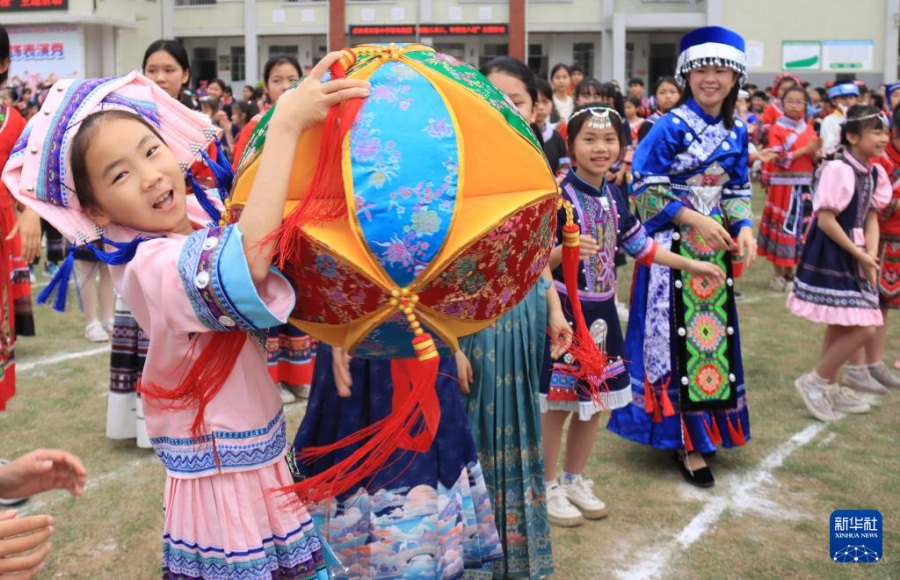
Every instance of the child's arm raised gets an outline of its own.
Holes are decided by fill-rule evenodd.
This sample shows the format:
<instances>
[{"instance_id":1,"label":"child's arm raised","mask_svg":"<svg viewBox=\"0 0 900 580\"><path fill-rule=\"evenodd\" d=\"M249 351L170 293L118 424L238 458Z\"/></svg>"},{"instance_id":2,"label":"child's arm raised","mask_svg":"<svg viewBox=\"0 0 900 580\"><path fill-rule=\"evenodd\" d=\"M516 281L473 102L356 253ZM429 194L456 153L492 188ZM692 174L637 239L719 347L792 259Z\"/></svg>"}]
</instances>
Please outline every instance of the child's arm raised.
<instances>
[{"instance_id":1,"label":"child's arm raised","mask_svg":"<svg viewBox=\"0 0 900 580\"><path fill-rule=\"evenodd\" d=\"M270 124L258 171L239 222L252 279L257 284L263 281L268 274L275 247L275 239L261 245L260 241L279 227L282 222L292 164L299 137L306 130L323 120L332 106L353 98L363 98L369 96L369 82L349 79L335 79L324 83L320 82L329 67L341 58L341 52L332 52L320 61L298 86L285 92L280 98Z\"/></svg>"}]
</instances>

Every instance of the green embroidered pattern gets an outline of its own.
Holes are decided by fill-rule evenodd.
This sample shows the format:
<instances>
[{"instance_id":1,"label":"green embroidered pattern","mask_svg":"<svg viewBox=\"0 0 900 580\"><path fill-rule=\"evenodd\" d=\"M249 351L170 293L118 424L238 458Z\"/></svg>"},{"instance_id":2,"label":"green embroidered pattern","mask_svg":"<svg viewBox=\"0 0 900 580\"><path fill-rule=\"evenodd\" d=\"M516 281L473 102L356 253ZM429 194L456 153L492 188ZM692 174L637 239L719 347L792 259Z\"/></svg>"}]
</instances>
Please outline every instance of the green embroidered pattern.
<instances>
[{"instance_id":1,"label":"green embroidered pattern","mask_svg":"<svg viewBox=\"0 0 900 580\"><path fill-rule=\"evenodd\" d=\"M726 217L729 224L733 224L743 220L752 220L753 216L750 197L735 197L721 200L720 205Z\"/></svg>"},{"instance_id":2,"label":"green embroidered pattern","mask_svg":"<svg viewBox=\"0 0 900 580\"><path fill-rule=\"evenodd\" d=\"M683 410L700 410L733 406L736 401L736 387L733 383L731 364L732 335L733 331L730 320L731 288L730 284L713 284L685 272L676 275L676 313L678 353L678 378L681 384L681 402ZM726 252L713 250L694 229L688 226L681 226L678 254L688 258L713 262L728 273L726 260L731 259ZM711 216L718 221L722 221L721 216Z\"/></svg>"},{"instance_id":3,"label":"green embroidered pattern","mask_svg":"<svg viewBox=\"0 0 900 580\"><path fill-rule=\"evenodd\" d=\"M648 221L664 210L667 204L672 201L680 201L679 197L673 194L672 190L663 185L656 185L645 188L640 194L634 198L639 218L643 222Z\"/></svg>"}]
</instances>

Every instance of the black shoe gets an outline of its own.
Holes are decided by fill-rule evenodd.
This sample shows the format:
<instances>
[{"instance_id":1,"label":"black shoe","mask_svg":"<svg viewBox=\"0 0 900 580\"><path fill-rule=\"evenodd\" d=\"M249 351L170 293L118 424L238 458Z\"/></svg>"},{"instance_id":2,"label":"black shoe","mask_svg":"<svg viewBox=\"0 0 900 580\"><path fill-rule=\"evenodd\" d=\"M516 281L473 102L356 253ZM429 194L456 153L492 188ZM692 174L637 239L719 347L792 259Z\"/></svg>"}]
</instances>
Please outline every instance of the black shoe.
<instances>
[{"instance_id":1,"label":"black shoe","mask_svg":"<svg viewBox=\"0 0 900 580\"><path fill-rule=\"evenodd\" d=\"M711 470L708 466L691 471L686 467L684 459L676 451L675 459L678 466L685 481L692 485L702 488L712 488L715 484L715 480Z\"/></svg>"},{"instance_id":2,"label":"black shoe","mask_svg":"<svg viewBox=\"0 0 900 580\"><path fill-rule=\"evenodd\" d=\"M707 453L701 453L702 457L706 460L707 459L711 459L716 457L716 449L712 451Z\"/></svg>"}]
</instances>

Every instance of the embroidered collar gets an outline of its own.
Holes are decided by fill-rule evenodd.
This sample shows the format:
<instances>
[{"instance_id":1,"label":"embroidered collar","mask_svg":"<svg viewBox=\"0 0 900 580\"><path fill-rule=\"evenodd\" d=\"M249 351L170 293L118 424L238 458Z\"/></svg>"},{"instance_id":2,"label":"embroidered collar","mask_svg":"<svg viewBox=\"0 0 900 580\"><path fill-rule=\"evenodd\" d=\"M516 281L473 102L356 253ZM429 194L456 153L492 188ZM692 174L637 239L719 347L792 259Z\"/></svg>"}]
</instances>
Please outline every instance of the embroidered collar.
<instances>
[{"instance_id":1,"label":"embroidered collar","mask_svg":"<svg viewBox=\"0 0 900 580\"><path fill-rule=\"evenodd\" d=\"M795 120L783 115L775 122L779 125L791 130L804 130L806 125L805 119Z\"/></svg>"},{"instance_id":2,"label":"embroidered collar","mask_svg":"<svg viewBox=\"0 0 900 580\"><path fill-rule=\"evenodd\" d=\"M605 178L599 189L587 182L577 174L576 169L569 171L563 185L568 184L585 194L596 197L603 196L606 185Z\"/></svg>"},{"instance_id":3,"label":"embroidered collar","mask_svg":"<svg viewBox=\"0 0 900 580\"><path fill-rule=\"evenodd\" d=\"M871 164L860 160L854 156L848 147L843 147L843 158L847 160L853 168L859 172L867 172L871 171Z\"/></svg>"},{"instance_id":4,"label":"embroidered collar","mask_svg":"<svg viewBox=\"0 0 900 580\"><path fill-rule=\"evenodd\" d=\"M721 112L718 116L712 116L706 113L693 97L690 97L686 103L686 106L699 117L708 125L713 125L718 123L722 120L722 116Z\"/></svg>"}]
</instances>

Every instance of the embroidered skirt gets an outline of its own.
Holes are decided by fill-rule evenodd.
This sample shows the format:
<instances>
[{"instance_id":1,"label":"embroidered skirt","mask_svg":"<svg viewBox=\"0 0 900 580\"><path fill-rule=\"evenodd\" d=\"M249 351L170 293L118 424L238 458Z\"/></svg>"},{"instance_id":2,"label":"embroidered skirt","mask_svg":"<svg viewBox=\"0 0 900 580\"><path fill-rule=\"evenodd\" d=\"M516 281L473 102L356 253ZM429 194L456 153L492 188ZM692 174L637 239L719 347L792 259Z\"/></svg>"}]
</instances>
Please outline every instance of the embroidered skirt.
<instances>
[{"instance_id":1,"label":"embroidered skirt","mask_svg":"<svg viewBox=\"0 0 900 580\"><path fill-rule=\"evenodd\" d=\"M880 246L880 274L878 287L880 304L883 308L900 309L900 237L882 235Z\"/></svg>"},{"instance_id":2,"label":"embroidered skirt","mask_svg":"<svg viewBox=\"0 0 900 580\"><path fill-rule=\"evenodd\" d=\"M139 428L137 422L143 422L142 414L138 412L139 403L137 389L143 370L149 344L149 336L141 329L124 300L117 293L116 298L110 362L110 389L108 401L106 435L109 439L124 439L135 438L139 429L146 430L142 424Z\"/></svg>"},{"instance_id":3,"label":"embroidered skirt","mask_svg":"<svg viewBox=\"0 0 900 580\"><path fill-rule=\"evenodd\" d=\"M623 359L624 351L624 340L614 298L595 302L582 301L582 309L586 323L589 328L598 320L606 322L606 334L602 346L608 356L615 359L610 369L615 375L607 381L599 403L591 398L587 385L577 383L572 375L565 372L566 362L562 360L554 362L547 360L541 387L540 402L541 411L567 411L577 413L580 420L587 420L600 411L616 409L629 404L632 399L631 387L626 364ZM572 312L568 296L562 295L564 312ZM570 363L577 364L577 360Z\"/></svg>"},{"instance_id":4,"label":"embroidered skirt","mask_svg":"<svg viewBox=\"0 0 900 580\"><path fill-rule=\"evenodd\" d=\"M492 562L503 556L490 499L468 425L453 358L443 358L436 387L441 409L440 425L431 448L423 453L400 451L376 474L356 491L311 510L311 514L346 569L337 578L460 578L463 574L490 573ZM331 444L388 415L391 410L393 388L389 361L356 358L351 361L351 397L339 398L334 385L331 348L320 343L308 408L294 442L298 471L306 477L320 473L353 452L357 447L349 446L310 464L299 458L306 447Z\"/></svg>"},{"instance_id":5,"label":"embroidered skirt","mask_svg":"<svg viewBox=\"0 0 900 580\"><path fill-rule=\"evenodd\" d=\"M474 379L466 402L470 426L488 490L494 505L494 514L505 558L493 563L493 578L530 578L534 580L553 573L550 527L547 515L541 425L538 397L545 355L550 352L546 333L547 315L546 296L550 283L540 278L536 285L519 304L498 320L494 326L460 340L460 346L472 363Z\"/></svg>"},{"instance_id":6,"label":"embroidered skirt","mask_svg":"<svg viewBox=\"0 0 900 580\"><path fill-rule=\"evenodd\" d=\"M220 474L194 479L167 478L165 487L162 577L167 580L178 578L283 579L305 579L328 580L329 550L305 508L288 504L285 497L270 491L294 483L287 463L282 459L254 470Z\"/></svg>"},{"instance_id":7,"label":"embroidered skirt","mask_svg":"<svg viewBox=\"0 0 900 580\"><path fill-rule=\"evenodd\" d=\"M676 290L671 270L654 264L650 267L638 265L634 282L629 321L626 334L624 359L629 361L631 386L633 397L630 404L611 413L608 429L626 439L661 449L682 449L707 453L719 446L729 448L742 445L750 440L750 425L743 371L737 315L733 300L726 300L725 315L732 330L728 372L733 375L734 402L732 407L698 411L685 411L681 402L682 384L677 377L684 372L691 374L686 361L679 361L685 336L679 334L675 313ZM715 326L696 319L686 325L697 330L700 338L707 340L726 330L722 327L710 335ZM654 239L664 248L672 247L673 231L667 230L655 234ZM686 239L681 249L686 251L692 247ZM694 373L695 381L703 373Z\"/></svg>"},{"instance_id":8,"label":"embroidered skirt","mask_svg":"<svg viewBox=\"0 0 900 580\"><path fill-rule=\"evenodd\" d=\"M317 341L291 324L286 324L270 329L266 345L268 370L275 384L282 383L291 387L309 386L312 380L315 361L315 352Z\"/></svg>"},{"instance_id":9,"label":"embroidered skirt","mask_svg":"<svg viewBox=\"0 0 900 580\"><path fill-rule=\"evenodd\" d=\"M803 236L810 220L812 204L812 193L809 185L780 185L769 185L766 205L761 218L758 237L758 255L765 258L776 266L793 268L797 263L803 242Z\"/></svg>"}]
</instances>

